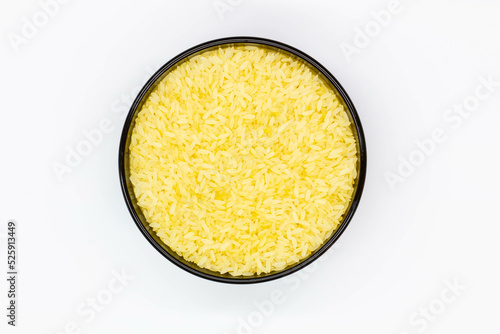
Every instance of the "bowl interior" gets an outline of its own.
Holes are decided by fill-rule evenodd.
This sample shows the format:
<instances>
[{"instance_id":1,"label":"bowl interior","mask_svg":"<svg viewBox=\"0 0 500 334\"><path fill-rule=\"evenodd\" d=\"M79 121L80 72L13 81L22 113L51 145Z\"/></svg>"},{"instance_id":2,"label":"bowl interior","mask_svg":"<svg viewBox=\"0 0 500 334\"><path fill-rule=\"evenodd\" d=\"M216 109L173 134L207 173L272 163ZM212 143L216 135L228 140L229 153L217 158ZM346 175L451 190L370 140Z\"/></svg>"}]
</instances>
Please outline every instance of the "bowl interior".
<instances>
[{"instance_id":1,"label":"bowl interior","mask_svg":"<svg viewBox=\"0 0 500 334\"><path fill-rule=\"evenodd\" d=\"M125 123L120 144L119 159L119 170L122 189L129 210L135 222L148 241L163 255L172 262L183 269L195 275L220 282L233 283L253 283L265 281L285 276L302 268L311 263L327 250L340 236L351 219L360 199L365 177L366 163L366 150L363 132L358 116L352 103L342 87L338 82L325 68L310 57L298 50L278 42L258 38L244 37L215 40L199 45L182 53L167 63L158 70L145 85L138 95L131 108ZM306 258L279 271L250 276L233 276L229 274L223 274L202 268L191 262L187 261L175 252L160 239L149 225L141 209L137 204L137 200L130 180L129 153L130 140L137 115L143 104L159 82L177 66L191 57L205 51L215 48L238 45L253 46L270 49L276 52L283 52L306 64L324 80L337 95L339 101L344 107L350 119L353 132L357 139L358 158L357 165L357 176L355 181L353 198L340 226L324 244Z\"/></svg>"}]
</instances>

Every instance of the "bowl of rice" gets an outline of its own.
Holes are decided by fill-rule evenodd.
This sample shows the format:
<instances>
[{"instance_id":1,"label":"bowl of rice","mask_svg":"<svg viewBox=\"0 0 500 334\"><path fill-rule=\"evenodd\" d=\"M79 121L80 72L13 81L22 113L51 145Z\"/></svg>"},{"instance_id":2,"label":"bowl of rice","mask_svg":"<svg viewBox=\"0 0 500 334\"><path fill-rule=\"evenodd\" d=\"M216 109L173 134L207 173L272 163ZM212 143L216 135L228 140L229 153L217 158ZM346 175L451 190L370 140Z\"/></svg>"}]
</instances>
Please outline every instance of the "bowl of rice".
<instances>
[{"instance_id":1,"label":"bowl of rice","mask_svg":"<svg viewBox=\"0 0 500 334\"><path fill-rule=\"evenodd\" d=\"M132 105L124 126L119 149L119 175L124 198L133 219L144 236L162 255L179 267L199 277L226 283L254 283L267 281L285 276L303 268L321 256L341 235L350 221L360 200L366 173L366 147L362 127L354 105L340 84L328 70L308 55L288 45L267 39L250 37L233 37L206 42L183 52L162 66L143 87Z\"/></svg>"}]
</instances>

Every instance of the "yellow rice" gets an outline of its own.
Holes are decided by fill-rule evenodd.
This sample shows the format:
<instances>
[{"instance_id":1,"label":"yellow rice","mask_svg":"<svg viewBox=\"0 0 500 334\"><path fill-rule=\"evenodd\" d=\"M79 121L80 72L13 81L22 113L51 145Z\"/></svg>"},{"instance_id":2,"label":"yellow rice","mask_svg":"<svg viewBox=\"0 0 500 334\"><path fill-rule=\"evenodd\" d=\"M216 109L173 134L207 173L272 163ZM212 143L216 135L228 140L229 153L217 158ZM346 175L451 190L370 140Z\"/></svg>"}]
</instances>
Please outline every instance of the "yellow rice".
<instances>
[{"instance_id":1,"label":"yellow rice","mask_svg":"<svg viewBox=\"0 0 500 334\"><path fill-rule=\"evenodd\" d=\"M138 203L150 225L165 244L187 260L207 269L236 276L260 274L282 269L305 258L324 243L340 225L352 199L357 171L357 143L346 110L330 86L308 65L286 53L258 47L240 46L224 46L195 55L177 66L156 86L138 114L131 139L130 150L130 177Z\"/></svg>"}]
</instances>

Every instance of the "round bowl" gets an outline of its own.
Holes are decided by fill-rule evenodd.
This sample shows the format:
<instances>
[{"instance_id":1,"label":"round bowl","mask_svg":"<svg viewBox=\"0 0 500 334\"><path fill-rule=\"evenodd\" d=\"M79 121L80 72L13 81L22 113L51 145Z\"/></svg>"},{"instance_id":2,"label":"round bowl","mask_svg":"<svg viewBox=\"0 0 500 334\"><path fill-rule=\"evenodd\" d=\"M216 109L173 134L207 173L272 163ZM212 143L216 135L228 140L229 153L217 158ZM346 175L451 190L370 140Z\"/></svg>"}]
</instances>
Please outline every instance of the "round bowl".
<instances>
[{"instance_id":1,"label":"round bowl","mask_svg":"<svg viewBox=\"0 0 500 334\"><path fill-rule=\"evenodd\" d=\"M352 218L360 201L366 174L366 145L360 120L353 104L342 86L328 70L314 59L303 52L283 43L267 39L251 37L229 37L206 42L186 50L169 61L158 70L147 82L141 90L132 105L129 112L124 125L119 148L119 174L122 191L128 208L133 219L138 228L155 249L175 265L199 277L219 282L230 283L256 283L268 281L286 276L303 268L315 261L335 243L344 231ZM357 139L358 149L359 154L357 163L358 175L355 181L353 198L340 226L321 246L306 258L282 270L251 276L233 276L229 274L223 274L202 268L195 264L186 260L175 252L158 237L146 220L137 202L130 179L129 160L129 150L130 140L136 116L151 91L155 88L157 83L163 79L176 64L197 53L228 44L233 45L251 45L276 50L287 53L307 63L321 75L325 81L330 83L332 88L345 108L352 124L353 131Z\"/></svg>"}]
</instances>

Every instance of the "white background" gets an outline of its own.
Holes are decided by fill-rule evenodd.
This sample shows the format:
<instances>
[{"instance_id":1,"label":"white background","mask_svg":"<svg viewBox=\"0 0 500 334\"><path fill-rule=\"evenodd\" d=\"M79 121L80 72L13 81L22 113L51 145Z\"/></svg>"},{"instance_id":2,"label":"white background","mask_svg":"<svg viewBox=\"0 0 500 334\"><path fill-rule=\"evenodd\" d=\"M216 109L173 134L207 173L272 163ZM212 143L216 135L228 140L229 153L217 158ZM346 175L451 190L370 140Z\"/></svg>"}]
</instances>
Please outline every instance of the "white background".
<instances>
[{"instance_id":1,"label":"white background","mask_svg":"<svg viewBox=\"0 0 500 334\"><path fill-rule=\"evenodd\" d=\"M297 333L320 331L334 333L496 333L500 331L499 215L500 188L498 148L500 141L500 86L459 124L445 119L447 110L473 96L482 76L500 82L500 3L496 0L401 0L399 13L349 61L340 48L343 42L353 45L357 31L374 20L370 13L387 8L389 1L221 0L68 1L17 49L10 41L13 35L22 36L23 25L43 10L36 0L0 0L0 87L1 97L0 144L0 175L1 269L6 263L5 228L9 218L18 221L19 272L18 327L6 326L7 287L2 268L0 288L0 332L5 333L71 333L72 322L80 333ZM118 145L125 112L135 87L142 85L155 69L185 49L210 39L240 35L267 37L295 46L320 61L337 77L353 100L364 126L368 150L368 174L361 203L346 232L316 267L290 277L258 285L227 285L200 279L175 267L150 246L134 224L124 204L118 180ZM53 169L54 162L65 163L66 154L86 139L83 132L97 128L103 119L109 119L114 127L60 183ZM418 155L415 141L429 138L436 127L444 130L446 138L393 191L386 180L386 173L397 173L400 159ZM115 272L124 270L135 278L91 319L77 313L76 307L106 290ZM446 280L459 282L463 289L442 310L441 292L447 290ZM261 314L254 302L268 304L273 290L283 293L284 302L272 305L273 312ZM431 320L409 321L418 314L432 305ZM230 3L223 14L215 9L221 3Z\"/></svg>"}]
</instances>

